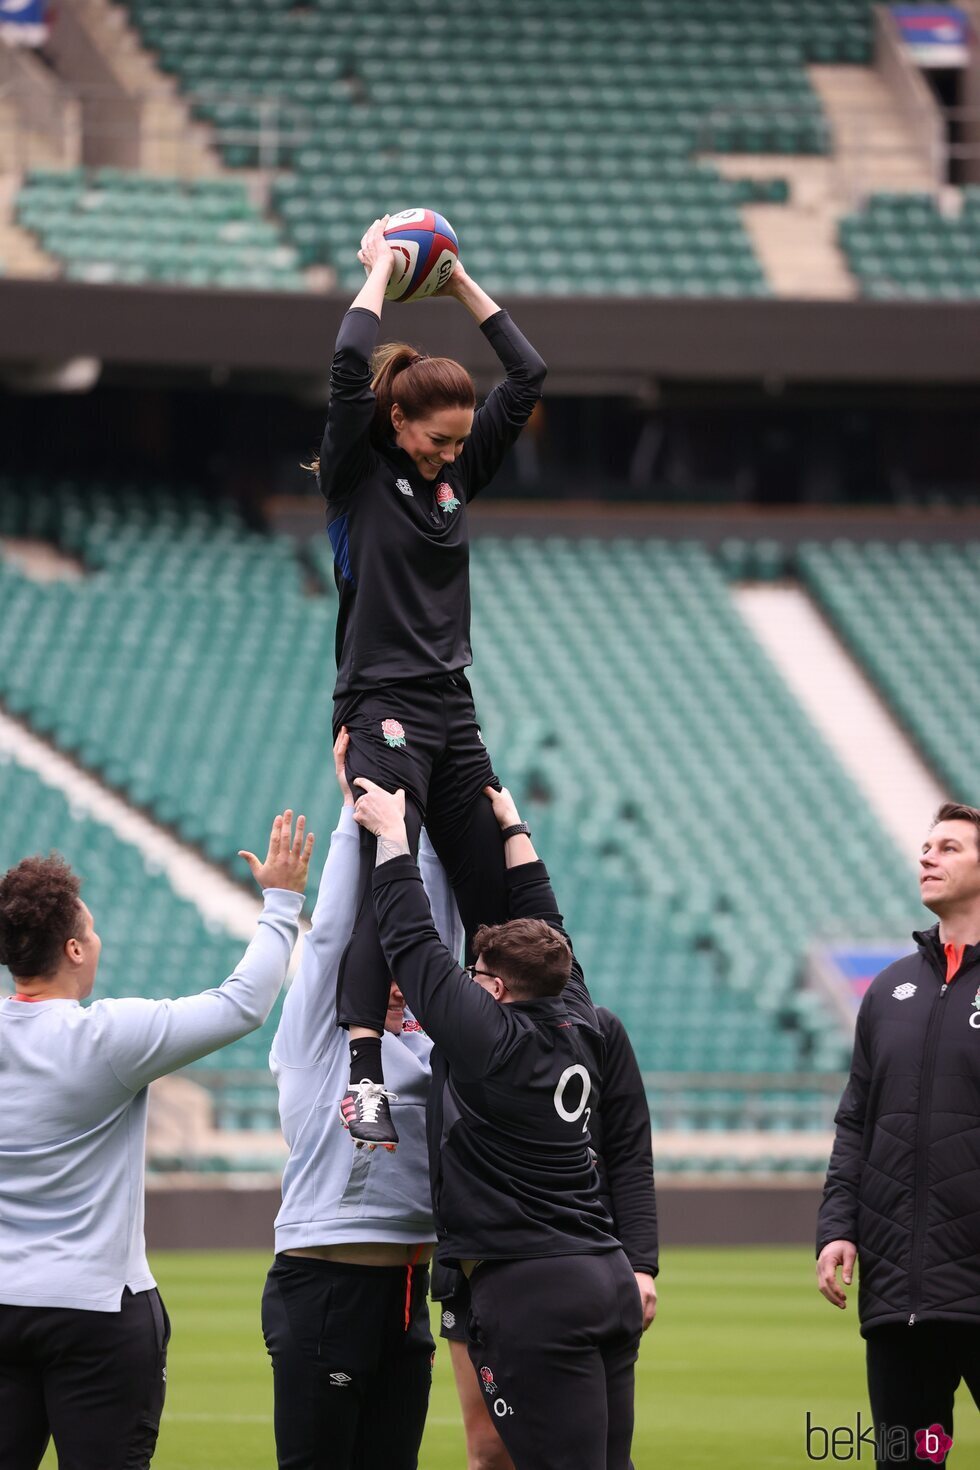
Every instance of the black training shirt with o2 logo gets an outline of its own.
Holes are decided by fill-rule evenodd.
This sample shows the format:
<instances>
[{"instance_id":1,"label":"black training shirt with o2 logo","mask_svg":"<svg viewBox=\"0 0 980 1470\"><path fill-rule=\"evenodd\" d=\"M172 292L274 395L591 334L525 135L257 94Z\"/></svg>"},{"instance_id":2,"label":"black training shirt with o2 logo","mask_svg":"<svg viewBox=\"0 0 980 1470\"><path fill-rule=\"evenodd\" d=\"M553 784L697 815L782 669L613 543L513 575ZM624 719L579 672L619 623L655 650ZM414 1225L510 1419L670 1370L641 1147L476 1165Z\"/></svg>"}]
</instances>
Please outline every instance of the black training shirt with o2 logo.
<instances>
[{"instance_id":1,"label":"black training shirt with o2 logo","mask_svg":"<svg viewBox=\"0 0 980 1470\"><path fill-rule=\"evenodd\" d=\"M463 972L438 937L416 863L406 854L376 866L373 887L380 939L387 959L412 1010L434 1042L431 1089L427 1115L430 1174L440 1259L450 1267L468 1259L500 1260L603 1253L621 1248L600 1195L599 1178L590 1146L592 1117L603 1072L603 1036L577 959L561 996L501 1005ZM534 860L507 870L509 918L541 918L564 933L545 864Z\"/></svg>"},{"instance_id":2,"label":"black training shirt with o2 logo","mask_svg":"<svg viewBox=\"0 0 980 1470\"><path fill-rule=\"evenodd\" d=\"M545 364L504 311L497 312L480 326L508 374L475 414L472 431L459 457L431 481L422 476L411 458L391 441L379 449L369 438L377 400L371 388L370 358L376 344L381 321L372 311L352 307L341 324L331 371L331 397L320 455L319 484L327 502L327 522L340 601L336 635L337 695L421 677L453 673L471 664L467 503L491 480L535 407L546 372Z\"/></svg>"}]
</instances>

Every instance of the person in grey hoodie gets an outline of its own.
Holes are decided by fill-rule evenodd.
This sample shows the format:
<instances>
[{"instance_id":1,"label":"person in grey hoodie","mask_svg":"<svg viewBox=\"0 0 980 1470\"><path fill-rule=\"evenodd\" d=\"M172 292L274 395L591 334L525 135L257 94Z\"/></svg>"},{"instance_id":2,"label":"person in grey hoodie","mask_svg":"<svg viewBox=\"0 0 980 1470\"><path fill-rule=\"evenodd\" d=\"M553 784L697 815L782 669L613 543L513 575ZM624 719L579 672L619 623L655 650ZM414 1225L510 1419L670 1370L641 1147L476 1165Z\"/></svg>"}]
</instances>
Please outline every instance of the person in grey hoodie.
<instances>
[{"instance_id":1,"label":"person in grey hoodie","mask_svg":"<svg viewBox=\"0 0 980 1470\"><path fill-rule=\"evenodd\" d=\"M0 878L0 960L14 976L15 994L0 1001L0 1465L5 1470L36 1470L53 1435L61 1470L145 1470L154 1454L164 1399L169 1322L147 1261L144 1240L144 1158L148 1083L262 1026L282 986L295 940L313 840L300 816L293 840L289 811L275 819L266 860L242 852L265 896L255 935L236 971L220 987L174 999L101 999L84 1008L95 982L102 947L91 912L79 897L80 880L59 856L26 858Z\"/></svg>"},{"instance_id":2,"label":"person in grey hoodie","mask_svg":"<svg viewBox=\"0 0 980 1470\"><path fill-rule=\"evenodd\" d=\"M334 747L335 766L344 802L323 871L310 932L305 939L299 969L287 995L269 1061L278 1086L281 1127L290 1151L282 1182L282 1205L275 1223L275 1254L261 1302L263 1330L273 1369L278 1470L415 1470L428 1404L434 1349L428 1318L428 1266L435 1244L426 1142L426 1107L430 1083L430 1040L406 1012L403 994L391 979L382 1048L386 1082L400 1141L397 1153L376 1152L373 1144L353 1149L334 1121L349 1079L347 1035L336 1025L338 973L357 909L360 840L344 766L349 737L342 728ZM462 928L447 879L423 833L419 862L436 922L450 950L461 952Z\"/></svg>"}]
</instances>

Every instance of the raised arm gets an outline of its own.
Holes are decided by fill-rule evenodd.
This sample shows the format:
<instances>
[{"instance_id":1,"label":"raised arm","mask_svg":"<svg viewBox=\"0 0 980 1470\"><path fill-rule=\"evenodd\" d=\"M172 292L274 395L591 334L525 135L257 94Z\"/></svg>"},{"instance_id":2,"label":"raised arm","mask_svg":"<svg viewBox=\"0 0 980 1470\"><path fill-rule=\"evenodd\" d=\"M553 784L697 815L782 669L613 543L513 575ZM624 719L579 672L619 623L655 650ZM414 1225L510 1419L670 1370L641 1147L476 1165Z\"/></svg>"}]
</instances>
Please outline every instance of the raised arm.
<instances>
[{"instance_id":1,"label":"raised arm","mask_svg":"<svg viewBox=\"0 0 980 1470\"><path fill-rule=\"evenodd\" d=\"M388 216L374 221L362 239L358 256L368 276L340 325L331 371L329 408L319 457L318 482L327 501L341 499L353 490L366 473L371 457L369 434L375 408L375 396L371 388L371 355L376 345L385 292L395 260L383 233Z\"/></svg>"},{"instance_id":2,"label":"raised arm","mask_svg":"<svg viewBox=\"0 0 980 1470\"><path fill-rule=\"evenodd\" d=\"M265 896L255 936L236 970L220 987L192 996L160 1001L136 999L102 1002L99 1024L104 1027L105 1055L120 1081L135 1092L159 1078L257 1029L264 1023L281 988L296 937L313 841L312 833L304 837L305 818L299 817L294 840L291 830L291 811L276 817L264 863L251 853L242 852Z\"/></svg>"},{"instance_id":3,"label":"raised arm","mask_svg":"<svg viewBox=\"0 0 980 1470\"><path fill-rule=\"evenodd\" d=\"M505 369L506 377L490 394L475 415L471 432L458 461L467 502L485 487L497 472L505 454L523 429L540 397L547 370L544 361L514 324L509 315L468 275L460 262L438 296L454 296L474 317Z\"/></svg>"},{"instance_id":4,"label":"raised arm","mask_svg":"<svg viewBox=\"0 0 980 1470\"><path fill-rule=\"evenodd\" d=\"M356 911L360 837L353 815L353 797L346 779L344 765L349 739L345 728L338 736L333 749L335 771L344 801L323 869L309 933L304 938L300 965L284 1001L280 1022L271 1048L275 1061L288 1068L316 1065L330 1046L345 1046L347 1036L336 1025L335 1003L340 961L351 934Z\"/></svg>"},{"instance_id":5,"label":"raised arm","mask_svg":"<svg viewBox=\"0 0 980 1470\"><path fill-rule=\"evenodd\" d=\"M544 862L539 860L529 834L513 833L504 840L509 919L528 918L542 919L560 932L570 942ZM599 1030L594 1005L585 982L584 975L573 950L571 975L562 995L569 1013L594 1029ZM516 826L523 826L514 800L506 788L499 789L487 786L484 793L491 801L494 813L502 832L506 834Z\"/></svg>"},{"instance_id":6,"label":"raised arm","mask_svg":"<svg viewBox=\"0 0 980 1470\"><path fill-rule=\"evenodd\" d=\"M817 1237L817 1282L819 1290L831 1303L843 1309L846 1305L846 1296L837 1281L837 1270L841 1269L844 1286L851 1284L858 1245L858 1199L862 1167L863 1141L871 1074L867 1037L867 1009L873 1001L869 991L863 1000L856 1027L851 1070L835 1119L836 1133L818 1218Z\"/></svg>"},{"instance_id":7,"label":"raised arm","mask_svg":"<svg viewBox=\"0 0 980 1470\"><path fill-rule=\"evenodd\" d=\"M505 1008L497 1003L460 968L437 934L418 868L411 856L404 821L404 792L389 793L369 780L358 778L354 785L362 789L355 806L355 820L377 836L377 856L374 877L374 895L380 940L389 965L415 1016L459 1073L473 1077L485 1075L498 1060L513 1033Z\"/></svg>"}]
</instances>

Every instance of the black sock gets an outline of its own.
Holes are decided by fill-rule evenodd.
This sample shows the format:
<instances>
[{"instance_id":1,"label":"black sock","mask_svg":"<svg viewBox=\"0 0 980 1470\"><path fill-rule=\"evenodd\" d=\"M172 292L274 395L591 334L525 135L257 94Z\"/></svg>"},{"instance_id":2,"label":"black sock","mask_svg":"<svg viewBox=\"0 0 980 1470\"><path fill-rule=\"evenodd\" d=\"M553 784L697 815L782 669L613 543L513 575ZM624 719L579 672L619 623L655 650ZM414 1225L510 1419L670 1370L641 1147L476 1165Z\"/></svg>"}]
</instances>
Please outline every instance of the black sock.
<instances>
[{"instance_id":1,"label":"black sock","mask_svg":"<svg viewBox=\"0 0 980 1470\"><path fill-rule=\"evenodd\" d=\"M356 1084L364 1080L383 1084L384 1078L381 1054L381 1037L366 1037L349 1040L351 1062L350 1079L351 1084Z\"/></svg>"}]
</instances>

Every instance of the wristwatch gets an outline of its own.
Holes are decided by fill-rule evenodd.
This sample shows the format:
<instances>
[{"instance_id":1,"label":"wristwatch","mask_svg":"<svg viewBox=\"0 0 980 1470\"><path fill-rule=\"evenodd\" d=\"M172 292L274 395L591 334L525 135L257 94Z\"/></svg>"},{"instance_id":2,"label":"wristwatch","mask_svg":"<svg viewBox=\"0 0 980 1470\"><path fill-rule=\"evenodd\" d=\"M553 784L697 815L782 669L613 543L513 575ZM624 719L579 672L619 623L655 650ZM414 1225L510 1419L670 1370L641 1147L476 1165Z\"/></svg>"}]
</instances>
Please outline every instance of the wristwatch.
<instances>
[{"instance_id":1,"label":"wristwatch","mask_svg":"<svg viewBox=\"0 0 980 1470\"><path fill-rule=\"evenodd\" d=\"M502 837L505 842L510 838L522 834L530 837L531 833L529 825L525 820L521 822L510 826L502 830Z\"/></svg>"}]
</instances>

